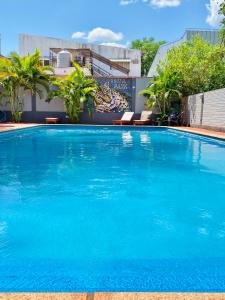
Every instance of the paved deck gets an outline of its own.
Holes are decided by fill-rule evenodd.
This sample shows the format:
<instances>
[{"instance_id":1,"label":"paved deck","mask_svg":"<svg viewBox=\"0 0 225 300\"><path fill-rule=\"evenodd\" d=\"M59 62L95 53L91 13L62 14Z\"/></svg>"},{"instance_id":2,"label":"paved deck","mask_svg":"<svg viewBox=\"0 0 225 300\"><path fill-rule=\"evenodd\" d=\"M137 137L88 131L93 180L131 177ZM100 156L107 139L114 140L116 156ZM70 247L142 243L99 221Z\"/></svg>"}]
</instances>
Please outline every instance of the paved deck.
<instances>
[{"instance_id":1,"label":"paved deck","mask_svg":"<svg viewBox=\"0 0 225 300\"><path fill-rule=\"evenodd\" d=\"M67 293L0 293L0 300L64 300L225 300L225 294L217 294L195 293L101 293L89 294ZM225 139L225 132L217 132L215 131L197 128L183 127L173 127L175 129L193 133L195 133L216 138ZM18 124L8 123L6 124L0 124L0 131L5 131L26 128L36 126L39 124Z\"/></svg>"},{"instance_id":2,"label":"paved deck","mask_svg":"<svg viewBox=\"0 0 225 300\"><path fill-rule=\"evenodd\" d=\"M31 123L17 123L19 124L13 123L0 123L0 132L2 131L6 131L20 129L32 127L37 126L39 126L39 124Z\"/></svg>"},{"instance_id":3,"label":"paved deck","mask_svg":"<svg viewBox=\"0 0 225 300\"><path fill-rule=\"evenodd\" d=\"M206 136L212 137L214 138L225 139L225 132L222 132L210 130L200 128L184 127L173 127L171 128L175 128L175 129L187 132L199 134Z\"/></svg>"},{"instance_id":4,"label":"paved deck","mask_svg":"<svg viewBox=\"0 0 225 300\"><path fill-rule=\"evenodd\" d=\"M0 300L225 300L225 294L211 294L189 293L107 293L85 294L61 293L27 293L21 294L23 293L2 293L0 296Z\"/></svg>"}]
</instances>

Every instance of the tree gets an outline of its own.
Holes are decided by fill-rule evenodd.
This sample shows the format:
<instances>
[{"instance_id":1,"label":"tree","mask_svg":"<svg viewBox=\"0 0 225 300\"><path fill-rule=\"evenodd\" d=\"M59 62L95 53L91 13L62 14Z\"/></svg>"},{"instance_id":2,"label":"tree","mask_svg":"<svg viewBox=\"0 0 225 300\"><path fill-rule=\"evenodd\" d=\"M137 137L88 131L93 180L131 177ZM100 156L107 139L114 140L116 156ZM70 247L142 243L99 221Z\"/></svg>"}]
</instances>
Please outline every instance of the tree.
<instances>
[{"instance_id":1,"label":"tree","mask_svg":"<svg viewBox=\"0 0 225 300\"><path fill-rule=\"evenodd\" d=\"M141 70L142 76L147 76L150 68L158 50L161 45L165 43L165 41L160 41L156 42L155 43L154 38L150 37L148 38L134 40L131 44L131 48L140 50L142 53L142 59Z\"/></svg>"},{"instance_id":2,"label":"tree","mask_svg":"<svg viewBox=\"0 0 225 300\"><path fill-rule=\"evenodd\" d=\"M225 83L225 75L224 71L225 65L224 57L225 53L224 49L217 45L213 45L196 35L191 41L182 43L182 44L168 51L166 61L159 66L159 71L168 73L169 76L176 74L177 78L177 87L183 97L190 95L224 87Z\"/></svg>"},{"instance_id":3,"label":"tree","mask_svg":"<svg viewBox=\"0 0 225 300\"><path fill-rule=\"evenodd\" d=\"M94 100L94 95L97 88L97 84L95 80L91 78L87 78L84 74L81 68L77 63L73 63L75 70L69 75L65 78L56 80L54 84L56 88L56 90L50 93L50 98L49 96L48 102L57 97L61 98L64 102L66 110L73 124L79 122L79 117L83 103L89 100Z\"/></svg>"},{"instance_id":4,"label":"tree","mask_svg":"<svg viewBox=\"0 0 225 300\"><path fill-rule=\"evenodd\" d=\"M5 58L0 58L0 83L2 90L1 97L7 97L9 101L12 117L13 122L19 122L21 119L23 110L24 90L30 90L33 96L38 94L40 98L43 98L43 89L49 94L49 87L53 76L46 71L52 70L51 67L45 67L41 65L40 60L40 52L38 48L34 54L21 57L18 54L14 53L11 54L9 59Z\"/></svg>"},{"instance_id":5,"label":"tree","mask_svg":"<svg viewBox=\"0 0 225 300\"><path fill-rule=\"evenodd\" d=\"M219 45L212 46L206 41L197 36L190 41L183 43L176 47L175 47L168 51L165 61L160 63L157 70L157 74L148 88L142 93L147 96L150 103L156 103L161 114L169 111L173 100L179 96L179 98L184 100L187 96L212 90L222 88L225 86L225 59L224 61L225 53L225 49Z\"/></svg>"},{"instance_id":6,"label":"tree","mask_svg":"<svg viewBox=\"0 0 225 300\"><path fill-rule=\"evenodd\" d=\"M149 109L157 108L156 109L159 115L162 119L170 112L172 101L173 100L179 99L181 97L181 93L176 89L175 88L177 85L177 77L174 73L172 77L168 73L162 72L155 79L149 86L146 90L145 90L140 93L146 97L147 97L146 106Z\"/></svg>"},{"instance_id":7,"label":"tree","mask_svg":"<svg viewBox=\"0 0 225 300\"><path fill-rule=\"evenodd\" d=\"M221 43L224 48L225 46L225 1L223 1L220 6L219 14L222 16L221 27Z\"/></svg>"}]
</instances>

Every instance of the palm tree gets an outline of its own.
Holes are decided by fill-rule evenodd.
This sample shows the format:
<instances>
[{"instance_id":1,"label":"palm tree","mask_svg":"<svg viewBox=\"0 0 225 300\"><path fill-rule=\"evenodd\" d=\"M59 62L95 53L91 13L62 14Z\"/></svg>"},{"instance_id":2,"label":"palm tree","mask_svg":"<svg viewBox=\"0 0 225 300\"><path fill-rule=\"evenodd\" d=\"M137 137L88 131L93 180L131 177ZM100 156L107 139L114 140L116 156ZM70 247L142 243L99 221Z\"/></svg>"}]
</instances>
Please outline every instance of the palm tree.
<instances>
[{"instance_id":1,"label":"palm tree","mask_svg":"<svg viewBox=\"0 0 225 300\"><path fill-rule=\"evenodd\" d=\"M81 108L84 102L90 100L94 102L94 96L97 89L97 84L95 80L91 78L87 78L81 68L77 63L73 63L75 70L71 74L64 78L60 79L55 82L56 90L50 93L49 102L56 97L61 98L64 102L66 111L70 118L72 123L77 123L79 120L79 116L82 109Z\"/></svg>"},{"instance_id":2,"label":"palm tree","mask_svg":"<svg viewBox=\"0 0 225 300\"><path fill-rule=\"evenodd\" d=\"M33 98L37 93L41 99L44 95L43 90L49 93L49 89L52 78L52 75L48 73L53 69L50 67L45 67L41 65L40 60L40 50L37 49L34 54L21 57L16 53L11 53L10 57L9 59L5 58L0 58L0 83L2 90L1 97L8 97L11 110L12 118L13 122L20 122L23 110L23 94L25 90L30 90Z\"/></svg>"}]
</instances>

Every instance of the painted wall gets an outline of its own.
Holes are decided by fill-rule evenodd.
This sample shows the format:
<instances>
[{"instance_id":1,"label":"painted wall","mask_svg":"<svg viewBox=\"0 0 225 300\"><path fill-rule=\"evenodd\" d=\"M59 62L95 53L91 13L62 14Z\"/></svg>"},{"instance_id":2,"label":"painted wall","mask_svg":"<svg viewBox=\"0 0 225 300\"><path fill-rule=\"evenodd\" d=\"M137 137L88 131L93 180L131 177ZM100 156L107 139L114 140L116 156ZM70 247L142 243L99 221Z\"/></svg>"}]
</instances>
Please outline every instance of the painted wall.
<instances>
[{"instance_id":1,"label":"painted wall","mask_svg":"<svg viewBox=\"0 0 225 300\"><path fill-rule=\"evenodd\" d=\"M93 116L93 119L90 118L85 107L83 113L81 113L81 123L112 124L112 119L120 119L124 112L125 111L133 111L136 113L135 118L138 118L141 112L144 108L145 98L139 95L140 90L146 88L149 79L145 78L120 78L111 77L107 78L96 78L102 88L106 88L104 95L101 95L101 109L97 108ZM45 99L40 99L38 95L36 95L36 100L32 98L30 92L26 92L24 95L24 112L22 117L22 121L44 123L45 117L58 117L62 123L68 123L69 121L65 113L63 101L59 99L52 100L49 104ZM8 120L10 120L10 110L6 100L0 105L0 110L7 111ZM108 98L104 99L105 94ZM127 106L124 107L124 101Z\"/></svg>"},{"instance_id":2,"label":"painted wall","mask_svg":"<svg viewBox=\"0 0 225 300\"><path fill-rule=\"evenodd\" d=\"M135 111L135 104L134 106L135 99L136 79L130 78L105 78L101 77L96 79L101 87L97 95L97 100L98 104L96 106L96 112L114 112Z\"/></svg>"},{"instance_id":3,"label":"painted wall","mask_svg":"<svg viewBox=\"0 0 225 300\"><path fill-rule=\"evenodd\" d=\"M49 58L49 48L60 48L64 49L69 48L88 48L101 55L109 59L130 59L130 72L129 76L137 77L141 76L141 53L139 50L135 50L126 48L100 45L90 44L82 44L77 42L73 40L62 40L54 38L45 37L39 36L35 36L24 34L20 34L19 39L19 49L20 55L24 56L29 53L33 53L38 47L40 49L42 57ZM109 72L114 76L122 76L125 75L116 70L112 70L107 66L99 62L95 62L102 68Z\"/></svg>"},{"instance_id":4,"label":"painted wall","mask_svg":"<svg viewBox=\"0 0 225 300\"><path fill-rule=\"evenodd\" d=\"M188 98L187 105L187 120L191 126L201 127L205 128L220 129L225 130L225 89L220 89L201 94L193 95Z\"/></svg>"}]
</instances>

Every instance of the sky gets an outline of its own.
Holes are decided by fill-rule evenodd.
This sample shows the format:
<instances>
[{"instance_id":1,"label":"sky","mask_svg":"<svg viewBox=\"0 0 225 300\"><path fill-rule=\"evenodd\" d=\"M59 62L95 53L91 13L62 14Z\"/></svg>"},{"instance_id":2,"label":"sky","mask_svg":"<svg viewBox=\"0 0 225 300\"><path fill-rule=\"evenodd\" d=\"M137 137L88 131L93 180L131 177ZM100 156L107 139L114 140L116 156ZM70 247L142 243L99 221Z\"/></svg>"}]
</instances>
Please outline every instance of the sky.
<instances>
[{"instance_id":1,"label":"sky","mask_svg":"<svg viewBox=\"0 0 225 300\"><path fill-rule=\"evenodd\" d=\"M73 39L90 43L121 45L128 48L131 41L138 38L153 37L157 40L173 41L179 39L187 28L206 28L213 29L218 28L219 21L218 12L218 3L225 0L60 0L0 0L0 31L2 43L2 53L7 55L12 51L18 51L18 37L19 33L23 33L53 37L65 39Z\"/></svg>"}]
</instances>

